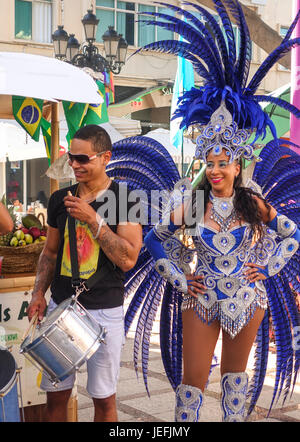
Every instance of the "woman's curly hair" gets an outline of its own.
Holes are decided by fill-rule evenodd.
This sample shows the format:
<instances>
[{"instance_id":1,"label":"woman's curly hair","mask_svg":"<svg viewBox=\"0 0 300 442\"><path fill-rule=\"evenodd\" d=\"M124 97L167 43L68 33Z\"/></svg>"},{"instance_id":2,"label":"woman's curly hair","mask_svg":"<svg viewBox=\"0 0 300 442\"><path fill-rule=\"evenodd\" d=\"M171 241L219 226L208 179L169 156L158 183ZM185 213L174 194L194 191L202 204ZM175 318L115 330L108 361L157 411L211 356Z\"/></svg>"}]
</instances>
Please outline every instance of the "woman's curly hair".
<instances>
[{"instance_id":1,"label":"woman's curly hair","mask_svg":"<svg viewBox=\"0 0 300 442\"><path fill-rule=\"evenodd\" d=\"M251 229L258 239L262 239L264 230L262 218L257 201L253 196L255 196L262 200L269 212L271 208L265 199L259 194L251 189L242 186L242 164L240 163L241 166L239 175L235 178L234 183L235 196L233 204L237 214L241 219L250 224ZM209 195L211 190L211 186L205 174L201 181L195 190L204 190L204 212L205 212L209 199Z\"/></svg>"}]
</instances>

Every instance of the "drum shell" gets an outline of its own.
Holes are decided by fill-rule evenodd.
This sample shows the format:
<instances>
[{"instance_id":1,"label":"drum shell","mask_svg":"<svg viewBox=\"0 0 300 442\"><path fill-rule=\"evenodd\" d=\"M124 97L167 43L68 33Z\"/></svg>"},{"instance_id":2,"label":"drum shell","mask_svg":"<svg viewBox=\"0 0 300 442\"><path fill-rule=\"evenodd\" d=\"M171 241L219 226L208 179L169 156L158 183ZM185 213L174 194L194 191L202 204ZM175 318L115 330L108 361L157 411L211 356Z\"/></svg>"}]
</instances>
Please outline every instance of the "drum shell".
<instances>
[{"instance_id":1,"label":"drum shell","mask_svg":"<svg viewBox=\"0 0 300 442\"><path fill-rule=\"evenodd\" d=\"M49 320L52 314L57 317L54 322L39 336L30 344L28 336L21 346L21 351L31 356L49 375L54 382L63 380L73 373L88 359L92 356L99 347L105 336L105 330L89 314L78 302L68 300L57 306L49 316ZM62 312L57 316L57 311Z\"/></svg>"},{"instance_id":2,"label":"drum shell","mask_svg":"<svg viewBox=\"0 0 300 442\"><path fill-rule=\"evenodd\" d=\"M20 422L20 414L18 396L17 382L18 378L17 373L17 368L14 360L14 369L12 370L10 379L5 386L2 387L0 391L0 422ZM9 356L12 360L13 358L12 354L8 354L8 350L0 350L6 352L6 356Z\"/></svg>"}]
</instances>

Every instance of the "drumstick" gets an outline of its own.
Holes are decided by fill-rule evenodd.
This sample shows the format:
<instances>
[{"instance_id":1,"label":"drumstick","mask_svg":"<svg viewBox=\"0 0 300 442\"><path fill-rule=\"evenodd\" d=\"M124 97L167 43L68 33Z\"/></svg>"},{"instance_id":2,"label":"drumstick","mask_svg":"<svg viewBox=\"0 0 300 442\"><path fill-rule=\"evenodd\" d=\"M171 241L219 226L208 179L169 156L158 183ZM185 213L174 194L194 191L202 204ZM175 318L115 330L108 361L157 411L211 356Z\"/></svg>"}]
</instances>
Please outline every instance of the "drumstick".
<instances>
[{"instance_id":1,"label":"drumstick","mask_svg":"<svg viewBox=\"0 0 300 442\"><path fill-rule=\"evenodd\" d=\"M38 312L36 312L33 317L32 317L28 327L24 334L22 338L22 341L26 338L29 333L30 330L34 322L37 318L38 316Z\"/></svg>"},{"instance_id":2,"label":"drumstick","mask_svg":"<svg viewBox=\"0 0 300 442\"><path fill-rule=\"evenodd\" d=\"M33 324L32 332L31 334L30 343L32 343L34 337L35 331L38 321L38 317L37 315Z\"/></svg>"}]
</instances>

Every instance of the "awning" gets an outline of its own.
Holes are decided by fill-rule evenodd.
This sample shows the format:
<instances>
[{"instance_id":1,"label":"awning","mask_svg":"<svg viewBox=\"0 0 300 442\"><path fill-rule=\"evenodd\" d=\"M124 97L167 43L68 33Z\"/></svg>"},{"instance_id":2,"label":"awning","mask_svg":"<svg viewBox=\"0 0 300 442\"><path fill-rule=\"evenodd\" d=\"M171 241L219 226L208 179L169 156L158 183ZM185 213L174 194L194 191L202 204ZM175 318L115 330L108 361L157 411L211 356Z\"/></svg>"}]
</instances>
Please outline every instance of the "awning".
<instances>
[{"instance_id":1,"label":"awning","mask_svg":"<svg viewBox=\"0 0 300 442\"><path fill-rule=\"evenodd\" d=\"M18 123L13 120L7 120L9 121L2 120L0 123L0 157L5 161L6 157L8 157L9 161L14 161L31 159L36 158L42 158L47 157L44 142L42 137L39 142L32 140L30 136L27 135L24 129L20 127Z\"/></svg>"},{"instance_id":2,"label":"awning","mask_svg":"<svg viewBox=\"0 0 300 442\"><path fill-rule=\"evenodd\" d=\"M47 156L43 138L41 135L38 142L34 141L15 120L0 120L0 162L6 161L6 156L11 161L28 160L38 158L46 158ZM67 142L60 136L60 146L67 147Z\"/></svg>"},{"instance_id":3,"label":"awning","mask_svg":"<svg viewBox=\"0 0 300 442\"><path fill-rule=\"evenodd\" d=\"M136 136L141 134L141 124L140 120L135 120L119 117L110 116L109 119L110 124L124 137Z\"/></svg>"},{"instance_id":4,"label":"awning","mask_svg":"<svg viewBox=\"0 0 300 442\"><path fill-rule=\"evenodd\" d=\"M102 124L101 125L108 133L110 136L112 143L119 141L125 137L109 122ZM66 140L66 136L68 132L68 128L66 120L63 118L60 122L60 138L62 141L63 139L66 146L68 145Z\"/></svg>"},{"instance_id":5,"label":"awning","mask_svg":"<svg viewBox=\"0 0 300 442\"><path fill-rule=\"evenodd\" d=\"M141 124L139 120L133 120L124 118L114 117L109 117L109 122L99 125L104 128L108 132L113 143L114 143L124 138L141 134ZM65 140L68 132L67 122L64 118L60 122L60 138Z\"/></svg>"},{"instance_id":6,"label":"awning","mask_svg":"<svg viewBox=\"0 0 300 442\"><path fill-rule=\"evenodd\" d=\"M176 164L181 164L182 160L182 155L181 150L173 146L170 141L170 131L162 128L158 128L145 134L146 137L152 138L159 142L164 146L171 156ZM192 162L195 154L195 143L191 139L184 137L183 150L184 163L189 164Z\"/></svg>"}]
</instances>

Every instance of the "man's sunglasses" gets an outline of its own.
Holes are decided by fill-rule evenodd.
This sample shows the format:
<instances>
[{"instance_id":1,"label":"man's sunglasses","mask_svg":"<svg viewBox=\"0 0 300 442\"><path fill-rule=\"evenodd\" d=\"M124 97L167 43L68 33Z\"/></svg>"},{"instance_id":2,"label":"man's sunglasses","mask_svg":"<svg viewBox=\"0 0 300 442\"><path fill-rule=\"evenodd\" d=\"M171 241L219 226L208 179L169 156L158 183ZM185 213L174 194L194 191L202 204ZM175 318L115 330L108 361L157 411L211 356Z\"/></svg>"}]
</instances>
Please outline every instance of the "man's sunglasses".
<instances>
[{"instance_id":1,"label":"man's sunglasses","mask_svg":"<svg viewBox=\"0 0 300 442\"><path fill-rule=\"evenodd\" d=\"M99 156L100 156L106 152L107 151L105 151L89 156L85 154L73 154L69 152L68 153L69 160L72 164L75 161L80 164L87 164L92 160Z\"/></svg>"}]
</instances>

